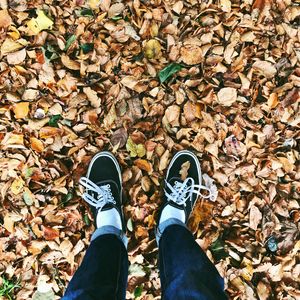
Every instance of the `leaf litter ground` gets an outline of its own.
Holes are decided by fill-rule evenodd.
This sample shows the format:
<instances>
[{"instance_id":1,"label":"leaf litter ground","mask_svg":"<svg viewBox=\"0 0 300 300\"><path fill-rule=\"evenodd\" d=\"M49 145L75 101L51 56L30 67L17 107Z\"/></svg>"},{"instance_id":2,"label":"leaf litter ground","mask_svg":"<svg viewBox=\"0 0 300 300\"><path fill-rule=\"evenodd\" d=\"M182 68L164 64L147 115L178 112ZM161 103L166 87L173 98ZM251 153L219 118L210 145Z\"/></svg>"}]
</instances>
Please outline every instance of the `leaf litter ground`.
<instances>
[{"instance_id":1,"label":"leaf litter ground","mask_svg":"<svg viewBox=\"0 0 300 300\"><path fill-rule=\"evenodd\" d=\"M79 177L84 175L91 157L100 150L110 150L116 155L122 167L125 196L125 213L129 238L129 255L130 265L127 299L160 299L160 286L157 268L157 249L154 237L155 219L160 202L163 175L174 152L183 149L191 149L199 156L208 183L212 178L220 191L215 202L199 201L189 225L199 243L225 279L226 290L230 299L300 299L299 222L300 166L299 162L300 36L300 2L291 0L149 1L74 0L60 1L2 0L0 14L0 184L1 202L0 215L1 227L0 248L1 296L5 299L27 299L38 296L36 289L52 289L52 298L59 299L83 257L93 230L90 213L80 197L82 190L78 186ZM186 173L187 166L182 166L182 174Z\"/></svg>"}]
</instances>

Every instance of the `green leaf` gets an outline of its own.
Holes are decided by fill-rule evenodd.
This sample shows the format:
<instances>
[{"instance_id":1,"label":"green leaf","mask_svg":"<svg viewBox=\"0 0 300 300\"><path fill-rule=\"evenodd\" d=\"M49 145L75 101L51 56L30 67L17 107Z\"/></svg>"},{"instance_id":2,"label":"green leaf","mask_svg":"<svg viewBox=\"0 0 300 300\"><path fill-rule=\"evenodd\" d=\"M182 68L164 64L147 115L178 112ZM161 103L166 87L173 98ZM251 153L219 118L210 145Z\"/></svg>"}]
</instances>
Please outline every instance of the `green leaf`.
<instances>
[{"instance_id":1,"label":"green leaf","mask_svg":"<svg viewBox=\"0 0 300 300\"><path fill-rule=\"evenodd\" d=\"M67 194L62 197L62 204L64 205L68 202L73 198L73 192L71 191L70 190Z\"/></svg>"},{"instance_id":2,"label":"green leaf","mask_svg":"<svg viewBox=\"0 0 300 300\"><path fill-rule=\"evenodd\" d=\"M115 16L111 18L112 20L116 21L122 19L122 17L120 16Z\"/></svg>"},{"instance_id":3,"label":"green leaf","mask_svg":"<svg viewBox=\"0 0 300 300\"><path fill-rule=\"evenodd\" d=\"M228 256L228 254L225 243L221 238L219 238L211 244L210 249L211 252L214 258L218 261Z\"/></svg>"},{"instance_id":4,"label":"green leaf","mask_svg":"<svg viewBox=\"0 0 300 300\"><path fill-rule=\"evenodd\" d=\"M92 43L86 43L80 46L84 54L85 54L93 50L94 48L94 44Z\"/></svg>"},{"instance_id":5,"label":"green leaf","mask_svg":"<svg viewBox=\"0 0 300 300\"><path fill-rule=\"evenodd\" d=\"M61 118L61 116L59 113L58 115L54 115L50 118L49 122L49 126L56 127L58 127L58 122Z\"/></svg>"},{"instance_id":6,"label":"green leaf","mask_svg":"<svg viewBox=\"0 0 300 300\"><path fill-rule=\"evenodd\" d=\"M85 214L84 217L84 221L87 226L91 225L90 224L90 220L87 214Z\"/></svg>"},{"instance_id":7,"label":"green leaf","mask_svg":"<svg viewBox=\"0 0 300 300\"><path fill-rule=\"evenodd\" d=\"M89 16L93 17L94 15L93 10L85 8L81 10L80 13L81 16Z\"/></svg>"},{"instance_id":8,"label":"green leaf","mask_svg":"<svg viewBox=\"0 0 300 300\"><path fill-rule=\"evenodd\" d=\"M141 284L140 286L136 287L134 291L134 297L136 298L141 296L142 295L143 287Z\"/></svg>"},{"instance_id":9,"label":"green leaf","mask_svg":"<svg viewBox=\"0 0 300 300\"><path fill-rule=\"evenodd\" d=\"M31 177L34 171L34 168L26 168L24 174L25 172L25 179L27 179Z\"/></svg>"},{"instance_id":10,"label":"green leaf","mask_svg":"<svg viewBox=\"0 0 300 300\"><path fill-rule=\"evenodd\" d=\"M74 34L70 36L66 42L66 44L64 50L64 51L68 50L71 45L73 44L76 39L76 34L75 36Z\"/></svg>"},{"instance_id":11,"label":"green leaf","mask_svg":"<svg viewBox=\"0 0 300 300\"><path fill-rule=\"evenodd\" d=\"M23 194L23 199L26 204L26 205L30 206L32 205L34 200L31 193L29 191L25 191Z\"/></svg>"},{"instance_id":12,"label":"green leaf","mask_svg":"<svg viewBox=\"0 0 300 300\"><path fill-rule=\"evenodd\" d=\"M169 65L159 72L159 78L162 84L164 82L174 74L182 69L182 66L180 64L174 63L169 64Z\"/></svg>"},{"instance_id":13,"label":"green leaf","mask_svg":"<svg viewBox=\"0 0 300 300\"><path fill-rule=\"evenodd\" d=\"M131 218L129 218L127 222L127 228L131 233L133 230L133 223Z\"/></svg>"}]
</instances>

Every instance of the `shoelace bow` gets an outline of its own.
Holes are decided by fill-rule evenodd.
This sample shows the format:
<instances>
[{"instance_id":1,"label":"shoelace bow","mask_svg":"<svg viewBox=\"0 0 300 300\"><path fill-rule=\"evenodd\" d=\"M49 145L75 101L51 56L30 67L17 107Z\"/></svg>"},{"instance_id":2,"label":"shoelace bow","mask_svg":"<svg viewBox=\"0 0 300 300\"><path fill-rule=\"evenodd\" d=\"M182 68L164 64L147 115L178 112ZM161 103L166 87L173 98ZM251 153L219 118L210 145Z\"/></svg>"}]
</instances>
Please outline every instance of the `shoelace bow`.
<instances>
[{"instance_id":1,"label":"shoelace bow","mask_svg":"<svg viewBox=\"0 0 300 300\"><path fill-rule=\"evenodd\" d=\"M82 196L84 200L92 206L93 206L97 209L101 210L107 203L111 203L116 204L116 202L111 192L111 189L110 184L108 184L100 186L97 185L89 179L85 177L81 177L79 181L80 184L86 188L86 192ZM93 192L97 194L96 198L89 194L88 192Z\"/></svg>"},{"instance_id":2,"label":"shoelace bow","mask_svg":"<svg viewBox=\"0 0 300 300\"><path fill-rule=\"evenodd\" d=\"M167 197L167 201L172 201L179 205L186 205L186 201L190 200L191 202L193 194L195 194L199 196L201 196L206 199L209 199L213 201L215 200L216 195L213 194L212 190L207 187L203 185L196 185L193 178L189 177L182 182L175 181L173 186L169 183L166 180L166 184L169 189L170 189L171 193L168 193L165 189L165 194ZM209 191L209 195L204 195L199 191L204 190Z\"/></svg>"}]
</instances>

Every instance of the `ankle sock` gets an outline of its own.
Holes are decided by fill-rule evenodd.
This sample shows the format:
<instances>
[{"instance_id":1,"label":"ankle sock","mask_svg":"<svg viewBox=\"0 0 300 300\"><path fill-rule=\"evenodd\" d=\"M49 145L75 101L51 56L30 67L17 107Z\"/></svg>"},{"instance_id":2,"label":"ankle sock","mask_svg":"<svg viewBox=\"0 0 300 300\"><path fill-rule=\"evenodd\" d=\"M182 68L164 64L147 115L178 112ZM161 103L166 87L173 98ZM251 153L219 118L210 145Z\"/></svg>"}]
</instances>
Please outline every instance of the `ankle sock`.
<instances>
[{"instance_id":1,"label":"ankle sock","mask_svg":"<svg viewBox=\"0 0 300 300\"><path fill-rule=\"evenodd\" d=\"M185 214L184 210L176 208L170 205L166 205L163 210L161 214L160 220L159 223L161 223L165 221L170 218L174 218L178 219L184 223L185 223Z\"/></svg>"},{"instance_id":2,"label":"ankle sock","mask_svg":"<svg viewBox=\"0 0 300 300\"><path fill-rule=\"evenodd\" d=\"M122 225L121 218L119 213L115 208L111 208L111 209L104 211L99 211L97 215L96 220L97 228L99 228L103 226L109 226L107 225L113 226L121 230L122 230Z\"/></svg>"}]
</instances>

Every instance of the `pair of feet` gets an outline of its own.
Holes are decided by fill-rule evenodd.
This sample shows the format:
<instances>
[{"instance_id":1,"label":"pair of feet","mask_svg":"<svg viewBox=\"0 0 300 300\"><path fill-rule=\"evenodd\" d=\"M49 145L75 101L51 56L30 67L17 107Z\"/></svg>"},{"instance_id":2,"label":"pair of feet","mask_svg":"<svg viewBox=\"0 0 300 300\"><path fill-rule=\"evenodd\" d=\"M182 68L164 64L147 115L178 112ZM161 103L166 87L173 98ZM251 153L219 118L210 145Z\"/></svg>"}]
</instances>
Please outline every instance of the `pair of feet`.
<instances>
[{"instance_id":1,"label":"pair of feet","mask_svg":"<svg viewBox=\"0 0 300 300\"><path fill-rule=\"evenodd\" d=\"M78 182L86 188L83 198L90 206L94 216L97 228L108 225L113 226L125 232L126 228L122 210L122 181L121 170L117 160L110 152L100 152L94 156L90 163L86 177L82 177ZM186 224L197 200L200 195L205 198L212 198L212 192L206 186L202 185L202 177L200 164L196 155L189 151L185 150L176 153L170 163L166 174L163 198L163 202L158 219L158 225L170 218L174 218L178 219ZM187 167L187 177L183 180L181 174L181 170L184 163ZM201 194L201 190L207 190L206 195Z\"/></svg>"}]
</instances>

